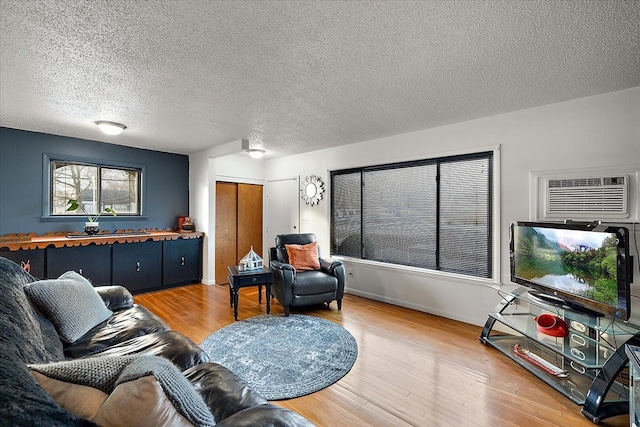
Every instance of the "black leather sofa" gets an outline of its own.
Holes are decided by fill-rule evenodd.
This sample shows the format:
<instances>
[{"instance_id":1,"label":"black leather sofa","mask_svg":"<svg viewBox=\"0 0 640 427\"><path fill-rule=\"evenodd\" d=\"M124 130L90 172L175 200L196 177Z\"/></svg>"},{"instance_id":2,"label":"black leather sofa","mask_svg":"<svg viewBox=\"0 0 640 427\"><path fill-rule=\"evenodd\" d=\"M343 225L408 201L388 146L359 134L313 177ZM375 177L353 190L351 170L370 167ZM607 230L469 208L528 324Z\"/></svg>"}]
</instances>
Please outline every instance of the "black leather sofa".
<instances>
[{"instance_id":1,"label":"black leather sofa","mask_svg":"<svg viewBox=\"0 0 640 427\"><path fill-rule=\"evenodd\" d=\"M113 375L113 363L131 367L132 360L161 367L144 371L145 375L153 374L163 387L155 389L164 391L168 398L164 403L145 402L149 395L126 392L125 398L112 405L111 413L132 420L148 405L166 414L167 407L178 414L169 422L143 418L146 425L287 426L312 426L313 424L295 412L271 404L250 389L243 381L221 365L208 362L208 356L189 338L176 331L172 331L160 318L144 307L134 304L131 294L124 287L114 286L94 288L109 311L108 317L71 342L68 338L61 339L60 325L56 321L48 319L33 292L42 282L25 272L16 264L0 256L0 425L23 426L38 426L97 425L92 421L60 406L61 397L45 390L49 383L62 385L61 398L68 398L74 387L86 387L97 380L81 376L81 372L90 372L94 375ZM130 369L127 378L118 377L119 385L100 383L95 392L108 402L123 384L128 387L137 387L139 378L132 379ZM189 400L206 405L205 411L194 416L183 414L189 411ZM91 399L84 392L80 394L83 403ZM141 425L136 421L124 421L130 425ZM181 383L174 388L172 381ZM168 377L170 381L159 381Z\"/></svg>"}]
</instances>

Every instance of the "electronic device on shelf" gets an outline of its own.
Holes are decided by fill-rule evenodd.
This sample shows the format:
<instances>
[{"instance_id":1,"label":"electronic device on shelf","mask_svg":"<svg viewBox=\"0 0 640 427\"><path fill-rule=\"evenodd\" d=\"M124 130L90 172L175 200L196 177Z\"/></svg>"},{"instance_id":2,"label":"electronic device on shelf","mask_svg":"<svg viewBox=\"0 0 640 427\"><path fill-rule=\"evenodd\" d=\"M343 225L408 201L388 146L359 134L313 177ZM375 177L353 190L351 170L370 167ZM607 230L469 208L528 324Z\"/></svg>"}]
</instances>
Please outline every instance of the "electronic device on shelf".
<instances>
[{"instance_id":1,"label":"electronic device on shelf","mask_svg":"<svg viewBox=\"0 0 640 427\"><path fill-rule=\"evenodd\" d=\"M633 260L629 250L629 232L627 228L618 226L604 226L599 223L579 223L513 222L510 228L510 259L511 281L532 288L531 296L548 303L595 315L610 315L627 321L630 315L630 288L632 280Z\"/></svg>"},{"instance_id":2,"label":"electronic device on shelf","mask_svg":"<svg viewBox=\"0 0 640 427\"><path fill-rule=\"evenodd\" d=\"M565 378L569 376L569 371L561 368L549 362L543 358L536 354L526 349L520 344L516 344L514 347L514 354L526 360L542 369L548 373L555 376L559 378Z\"/></svg>"}]
</instances>

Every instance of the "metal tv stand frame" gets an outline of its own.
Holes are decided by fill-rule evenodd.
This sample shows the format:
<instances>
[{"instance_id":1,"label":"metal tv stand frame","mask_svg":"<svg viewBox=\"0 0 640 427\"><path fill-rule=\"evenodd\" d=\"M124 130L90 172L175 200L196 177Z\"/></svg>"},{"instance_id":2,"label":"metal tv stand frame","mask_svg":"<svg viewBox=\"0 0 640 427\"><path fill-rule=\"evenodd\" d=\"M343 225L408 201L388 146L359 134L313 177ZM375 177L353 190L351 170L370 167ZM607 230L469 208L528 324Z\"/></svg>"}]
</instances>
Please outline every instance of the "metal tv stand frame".
<instances>
[{"instance_id":1,"label":"metal tv stand frame","mask_svg":"<svg viewBox=\"0 0 640 427\"><path fill-rule=\"evenodd\" d=\"M609 316L587 314L546 302L540 298L529 295L529 288L516 285L494 286L502 298L494 312L490 313L479 339L484 344L491 345L581 407L582 414L596 424L604 419L629 412L629 396L628 375L620 375L628 365L628 358L625 352L625 344L640 345L640 329ZM534 318L544 313L553 314L563 319L569 327L569 335L565 337L553 337L539 332ZM542 358L541 363L535 363L513 349L522 349L535 358ZM548 364L569 375L554 375Z\"/></svg>"}]
</instances>

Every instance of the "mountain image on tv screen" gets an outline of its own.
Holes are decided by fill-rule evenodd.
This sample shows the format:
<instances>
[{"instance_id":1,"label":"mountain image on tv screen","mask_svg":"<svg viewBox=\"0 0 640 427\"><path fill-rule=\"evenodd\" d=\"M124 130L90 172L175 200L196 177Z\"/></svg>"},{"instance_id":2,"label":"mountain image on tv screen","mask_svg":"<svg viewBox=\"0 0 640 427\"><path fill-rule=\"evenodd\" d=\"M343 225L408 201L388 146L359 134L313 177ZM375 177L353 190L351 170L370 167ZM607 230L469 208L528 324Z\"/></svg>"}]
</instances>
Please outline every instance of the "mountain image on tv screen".
<instances>
[{"instance_id":1,"label":"mountain image on tv screen","mask_svg":"<svg viewBox=\"0 0 640 427\"><path fill-rule=\"evenodd\" d=\"M617 302L617 239L615 233L585 231L522 226L516 228L515 251L515 275L541 285L570 293L603 303L615 306Z\"/></svg>"}]
</instances>

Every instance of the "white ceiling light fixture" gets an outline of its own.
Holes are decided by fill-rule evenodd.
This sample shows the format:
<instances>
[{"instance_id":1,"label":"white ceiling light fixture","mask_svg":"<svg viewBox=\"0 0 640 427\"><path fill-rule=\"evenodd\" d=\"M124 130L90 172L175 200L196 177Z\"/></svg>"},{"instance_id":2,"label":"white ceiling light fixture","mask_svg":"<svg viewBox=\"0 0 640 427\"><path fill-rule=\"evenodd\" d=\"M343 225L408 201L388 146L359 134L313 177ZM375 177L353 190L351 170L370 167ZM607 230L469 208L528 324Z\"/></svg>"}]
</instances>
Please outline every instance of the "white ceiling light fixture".
<instances>
[{"instance_id":1,"label":"white ceiling light fixture","mask_svg":"<svg viewBox=\"0 0 640 427\"><path fill-rule=\"evenodd\" d=\"M256 148L249 148L249 141L246 139L242 139L242 149L246 151L249 155L251 157L255 159L259 159L263 157L263 156L266 152L265 150Z\"/></svg>"},{"instance_id":2,"label":"white ceiling light fixture","mask_svg":"<svg viewBox=\"0 0 640 427\"><path fill-rule=\"evenodd\" d=\"M119 123L107 121L95 121L96 124L103 133L110 135L118 135L122 133L126 129L125 125Z\"/></svg>"},{"instance_id":3,"label":"white ceiling light fixture","mask_svg":"<svg viewBox=\"0 0 640 427\"><path fill-rule=\"evenodd\" d=\"M261 149L249 149L248 152L250 156L251 157L257 159L262 158L266 151Z\"/></svg>"}]
</instances>

